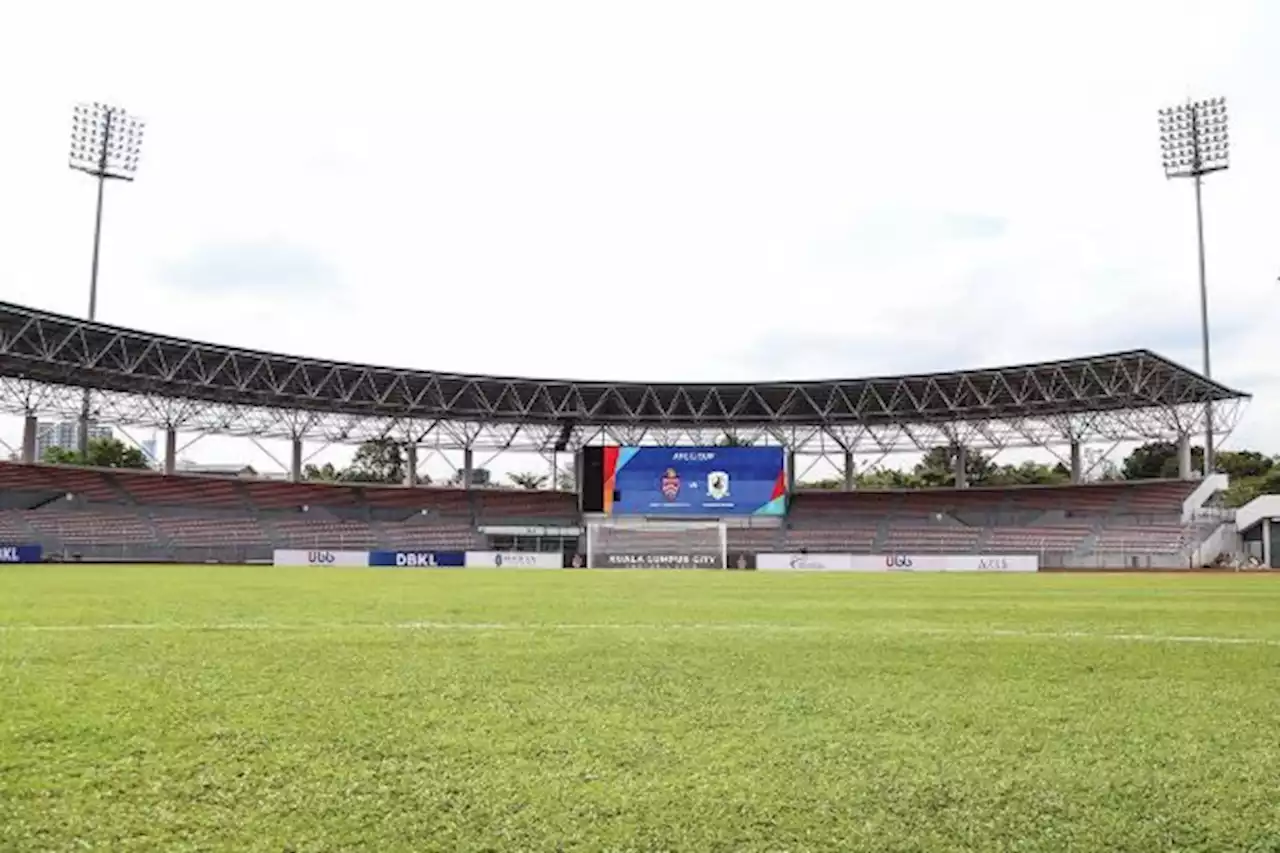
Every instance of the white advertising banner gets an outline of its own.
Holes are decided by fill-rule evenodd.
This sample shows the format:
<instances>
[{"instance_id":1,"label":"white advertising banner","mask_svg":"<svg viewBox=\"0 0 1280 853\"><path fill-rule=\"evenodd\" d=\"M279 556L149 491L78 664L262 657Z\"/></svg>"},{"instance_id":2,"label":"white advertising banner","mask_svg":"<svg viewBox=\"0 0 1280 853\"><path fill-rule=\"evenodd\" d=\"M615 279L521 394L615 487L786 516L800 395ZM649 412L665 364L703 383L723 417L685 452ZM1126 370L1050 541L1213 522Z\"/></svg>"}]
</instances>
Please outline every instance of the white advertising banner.
<instances>
[{"instance_id":1,"label":"white advertising banner","mask_svg":"<svg viewBox=\"0 0 1280 853\"><path fill-rule=\"evenodd\" d=\"M757 558L758 570L798 570L876 572L1038 572L1039 558L1033 555L950 555L926 554L852 555L826 554L760 554Z\"/></svg>"},{"instance_id":2,"label":"white advertising banner","mask_svg":"<svg viewBox=\"0 0 1280 853\"><path fill-rule=\"evenodd\" d=\"M273 554L273 564L279 566L318 566L341 567L369 567L369 552L313 550L275 550Z\"/></svg>"},{"instance_id":3,"label":"white advertising banner","mask_svg":"<svg viewBox=\"0 0 1280 853\"><path fill-rule=\"evenodd\" d=\"M807 554L793 553L791 554L758 554L756 565L758 570L812 570L853 571L852 558L849 554Z\"/></svg>"},{"instance_id":4,"label":"white advertising banner","mask_svg":"<svg viewBox=\"0 0 1280 853\"><path fill-rule=\"evenodd\" d=\"M934 572L1038 572L1039 558L1034 555L977 555L893 554L858 556L852 558L853 568L869 571Z\"/></svg>"},{"instance_id":5,"label":"white advertising banner","mask_svg":"<svg viewBox=\"0 0 1280 853\"><path fill-rule=\"evenodd\" d=\"M541 569L562 568L564 559L560 553L529 552L525 553L499 552L469 552L465 556L465 566L469 568L536 568Z\"/></svg>"}]
</instances>

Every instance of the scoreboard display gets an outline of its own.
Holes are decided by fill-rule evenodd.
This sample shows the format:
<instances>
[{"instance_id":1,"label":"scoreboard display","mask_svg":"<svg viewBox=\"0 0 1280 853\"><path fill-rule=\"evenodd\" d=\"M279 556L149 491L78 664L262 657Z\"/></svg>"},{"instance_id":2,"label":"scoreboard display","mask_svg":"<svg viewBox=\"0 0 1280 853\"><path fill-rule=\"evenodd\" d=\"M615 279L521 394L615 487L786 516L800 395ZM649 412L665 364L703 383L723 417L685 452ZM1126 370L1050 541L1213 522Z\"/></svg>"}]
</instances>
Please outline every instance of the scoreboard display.
<instances>
[{"instance_id":1,"label":"scoreboard display","mask_svg":"<svg viewBox=\"0 0 1280 853\"><path fill-rule=\"evenodd\" d=\"M583 448L583 511L615 515L712 517L717 516L766 515L779 516L786 513L787 481L784 450L779 447L632 447L612 446Z\"/></svg>"}]
</instances>

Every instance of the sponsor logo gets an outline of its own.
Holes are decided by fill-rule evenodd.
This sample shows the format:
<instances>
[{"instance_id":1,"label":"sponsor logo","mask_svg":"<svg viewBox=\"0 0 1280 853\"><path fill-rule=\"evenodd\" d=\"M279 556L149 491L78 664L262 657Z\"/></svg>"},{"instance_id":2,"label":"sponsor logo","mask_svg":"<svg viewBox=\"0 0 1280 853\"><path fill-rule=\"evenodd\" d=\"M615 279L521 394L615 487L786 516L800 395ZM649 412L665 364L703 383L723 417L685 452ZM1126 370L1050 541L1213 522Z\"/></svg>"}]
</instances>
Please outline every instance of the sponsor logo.
<instances>
[{"instance_id":1,"label":"sponsor logo","mask_svg":"<svg viewBox=\"0 0 1280 853\"><path fill-rule=\"evenodd\" d=\"M11 563L22 562L17 547L0 547L0 562L7 562Z\"/></svg>"},{"instance_id":2,"label":"sponsor logo","mask_svg":"<svg viewBox=\"0 0 1280 853\"><path fill-rule=\"evenodd\" d=\"M897 555L887 555L885 558L885 566L890 569L899 568L913 568L913 561L909 556Z\"/></svg>"},{"instance_id":3,"label":"sponsor logo","mask_svg":"<svg viewBox=\"0 0 1280 853\"><path fill-rule=\"evenodd\" d=\"M720 500L729 496L729 476L727 472L719 471L715 471L708 474L707 486L706 489L708 497L713 500Z\"/></svg>"},{"instance_id":4,"label":"sponsor logo","mask_svg":"<svg viewBox=\"0 0 1280 853\"><path fill-rule=\"evenodd\" d=\"M818 569L827 568L826 564L820 560L814 559L806 555L793 555L789 562L791 568L798 569Z\"/></svg>"},{"instance_id":5,"label":"sponsor logo","mask_svg":"<svg viewBox=\"0 0 1280 853\"><path fill-rule=\"evenodd\" d=\"M979 558L978 563L978 570L1008 570L1010 567L1009 561L1004 558Z\"/></svg>"},{"instance_id":6,"label":"sponsor logo","mask_svg":"<svg viewBox=\"0 0 1280 853\"><path fill-rule=\"evenodd\" d=\"M399 567L437 567L438 564L434 553L397 553L395 557L395 565Z\"/></svg>"},{"instance_id":7,"label":"sponsor logo","mask_svg":"<svg viewBox=\"0 0 1280 853\"><path fill-rule=\"evenodd\" d=\"M681 482L678 474L674 468L667 468L661 479L660 486L662 494L667 501L674 501L678 496L680 490Z\"/></svg>"},{"instance_id":8,"label":"sponsor logo","mask_svg":"<svg viewBox=\"0 0 1280 853\"><path fill-rule=\"evenodd\" d=\"M671 454L672 461L693 462L704 462L713 460L715 457L715 453L706 451L698 452L678 451Z\"/></svg>"},{"instance_id":9,"label":"sponsor logo","mask_svg":"<svg viewBox=\"0 0 1280 853\"><path fill-rule=\"evenodd\" d=\"M537 556L533 554L505 553L494 553L494 563L496 567L510 566L517 567L521 566L528 567L536 566L537 560Z\"/></svg>"},{"instance_id":10,"label":"sponsor logo","mask_svg":"<svg viewBox=\"0 0 1280 853\"><path fill-rule=\"evenodd\" d=\"M311 551L307 552L307 565L331 565L336 562L336 558L333 552L323 551Z\"/></svg>"},{"instance_id":11,"label":"sponsor logo","mask_svg":"<svg viewBox=\"0 0 1280 853\"><path fill-rule=\"evenodd\" d=\"M607 565L636 568L713 568L717 566L718 560L713 556L702 554L609 554L604 556Z\"/></svg>"}]
</instances>

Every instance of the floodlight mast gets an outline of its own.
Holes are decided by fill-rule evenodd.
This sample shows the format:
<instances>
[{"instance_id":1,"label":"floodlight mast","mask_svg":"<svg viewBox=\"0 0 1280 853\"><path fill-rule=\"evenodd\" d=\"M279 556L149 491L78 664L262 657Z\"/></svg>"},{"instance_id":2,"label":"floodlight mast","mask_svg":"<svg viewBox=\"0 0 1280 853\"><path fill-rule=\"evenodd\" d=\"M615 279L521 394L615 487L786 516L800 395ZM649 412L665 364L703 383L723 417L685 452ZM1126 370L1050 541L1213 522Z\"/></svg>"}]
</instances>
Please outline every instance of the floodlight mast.
<instances>
[{"instance_id":1,"label":"floodlight mast","mask_svg":"<svg viewBox=\"0 0 1280 853\"><path fill-rule=\"evenodd\" d=\"M73 111L69 166L98 179L88 310L88 320L96 320L98 271L105 182L109 180L132 181L136 173L145 123L120 108L95 102L77 105ZM78 433L78 447L82 460L87 457L90 416L90 393L85 389Z\"/></svg>"},{"instance_id":2,"label":"floodlight mast","mask_svg":"<svg viewBox=\"0 0 1280 853\"><path fill-rule=\"evenodd\" d=\"M1163 168L1168 179L1193 178L1196 217L1202 341L1203 369L1206 378L1211 378L1210 346L1202 199L1202 179L1207 174L1228 169L1229 163L1229 142L1226 98L1219 97L1186 103L1159 111ZM1207 403L1203 473L1207 478L1215 469L1215 453L1212 403Z\"/></svg>"}]
</instances>

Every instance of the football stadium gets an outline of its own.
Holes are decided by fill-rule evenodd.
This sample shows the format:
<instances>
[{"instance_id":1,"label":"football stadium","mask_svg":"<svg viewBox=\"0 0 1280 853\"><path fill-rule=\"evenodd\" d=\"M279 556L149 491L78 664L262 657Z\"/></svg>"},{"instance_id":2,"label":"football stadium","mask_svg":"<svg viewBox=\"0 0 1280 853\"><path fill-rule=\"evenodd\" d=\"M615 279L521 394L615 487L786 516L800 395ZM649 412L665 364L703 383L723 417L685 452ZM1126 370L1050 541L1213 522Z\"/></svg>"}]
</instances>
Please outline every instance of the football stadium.
<instances>
[{"instance_id":1,"label":"football stadium","mask_svg":"<svg viewBox=\"0 0 1280 853\"><path fill-rule=\"evenodd\" d=\"M0 156L9 167L0 201L0 342L0 852L556 853L1280 853L1280 525L1280 455L1264 424L1274 421L1275 195L1266 189L1279 6L1256 2L1186 8L1067 10L1029 4L419 4L327 11L283 2L214 7L22 4L0 60L12 64ZM1245 107L1241 182L1219 179L1231 158L1226 94Z\"/></svg>"},{"instance_id":2,"label":"football stadium","mask_svg":"<svg viewBox=\"0 0 1280 853\"><path fill-rule=\"evenodd\" d=\"M0 610L0 670L6 682L0 737L0 845L8 849L869 850L1272 849L1279 839L1272 698L1263 685L1276 664L1280 594L1263 574L1203 569L1240 554L1245 541L1216 500L1228 478L1192 471L1192 435L1229 432L1247 396L1147 351L930 375L748 384L651 384L439 374L236 349L0 304L0 402L25 420L20 458L0 466ZM158 471L43 464L35 454L37 417L86 418L98 423L151 426L167 433ZM290 439L288 479L181 474L174 467L178 431ZM402 485L306 481L303 463L308 442L393 443L409 461ZM1061 458L1069 484L1015 487L968 486L966 456L981 449L1042 448ZM949 486L929 489L855 488L857 457L940 447L954 466ZM1089 444L1155 441L1178 447L1177 478L1089 482L1083 452ZM475 454L514 450L572 458L573 488L511 489L471 481ZM458 485L418 483L416 458L426 448L463 459ZM804 456L834 457L844 488L804 489L795 477Z\"/></svg>"},{"instance_id":3,"label":"football stadium","mask_svg":"<svg viewBox=\"0 0 1280 853\"><path fill-rule=\"evenodd\" d=\"M1228 486L1224 475L1192 479L1191 437L1211 425L1219 435L1229 432L1247 396L1144 350L1049 363L918 376L745 384L644 384L438 374L243 350L109 326L0 303L0 405L25 418L20 461L0 467L5 499L0 536L30 559L350 565L733 568L1012 570L1087 568L1187 569L1214 565L1231 547L1212 499ZM88 470L35 463L38 415L86 416L95 421L163 429L165 454L159 471ZM288 481L181 475L174 470L178 430L288 438L292 451ZM305 443L364 440L395 443L408 461L403 486L341 485L302 481ZM1057 448L1070 473L1070 485L1027 488L966 488L968 452L1020 446ZM885 491L853 488L857 457L906 445L922 452L941 446L953 463L953 488ZM515 449L573 456L574 490L473 488L471 473L476 451ZM1082 448L1090 443L1164 441L1179 447L1180 478L1166 481L1083 482ZM796 488L797 457L838 447L845 489L810 491ZM459 487L419 486L417 457L422 447L457 451L463 460Z\"/></svg>"}]
</instances>

